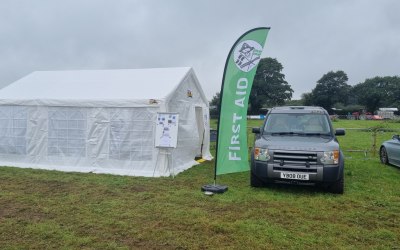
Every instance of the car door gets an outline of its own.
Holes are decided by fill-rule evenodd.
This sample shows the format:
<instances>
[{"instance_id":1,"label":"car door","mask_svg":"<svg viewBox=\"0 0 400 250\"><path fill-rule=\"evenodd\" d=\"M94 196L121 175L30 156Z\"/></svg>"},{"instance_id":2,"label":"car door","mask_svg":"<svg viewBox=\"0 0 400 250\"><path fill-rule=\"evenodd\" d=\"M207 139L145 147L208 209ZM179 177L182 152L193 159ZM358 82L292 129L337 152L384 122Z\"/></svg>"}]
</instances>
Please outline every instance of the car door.
<instances>
[{"instance_id":1,"label":"car door","mask_svg":"<svg viewBox=\"0 0 400 250\"><path fill-rule=\"evenodd\" d=\"M400 140L397 138L391 139L393 140L388 141L387 154L388 152L389 162L395 165L400 166Z\"/></svg>"}]
</instances>

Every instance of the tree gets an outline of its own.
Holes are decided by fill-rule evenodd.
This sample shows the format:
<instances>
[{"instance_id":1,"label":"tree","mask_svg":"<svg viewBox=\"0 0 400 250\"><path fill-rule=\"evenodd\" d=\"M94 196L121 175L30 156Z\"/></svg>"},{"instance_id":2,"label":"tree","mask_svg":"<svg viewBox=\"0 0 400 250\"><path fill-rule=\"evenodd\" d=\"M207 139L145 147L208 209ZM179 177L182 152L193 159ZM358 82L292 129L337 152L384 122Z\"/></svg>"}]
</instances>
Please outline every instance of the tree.
<instances>
[{"instance_id":1,"label":"tree","mask_svg":"<svg viewBox=\"0 0 400 250\"><path fill-rule=\"evenodd\" d=\"M283 68L282 64L277 61L277 59L271 58L264 58L260 60L254 79L253 86L250 94L249 103L249 112L252 114L260 114L260 109L264 106L272 106L283 105L286 101L291 100L293 90L285 79L285 75L281 72Z\"/></svg>"},{"instance_id":2,"label":"tree","mask_svg":"<svg viewBox=\"0 0 400 250\"><path fill-rule=\"evenodd\" d=\"M285 75L282 73L283 67L276 59L270 58L264 58L260 60L254 79L252 88L249 99L249 113L254 114L260 114L260 109L264 106L272 106L283 105L287 101L291 100L293 91L285 79ZM219 115L220 92L218 92L213 97L210 103L210 111L211 115Z\"/></svg>"},{"instance_id":3,"label":"tree","mask_svg":"<svg viewBox=\"0 0 400 250\"><path fill-rule=\"evenodd\" d=\"M358 101L358 102L366 107L367 111L372 112L376 111L380 107L400 107L400 77L396 76L390 77L392 76L380 77L377 76L371 79L367 79L362 83L355 85L352 90Z\"/></svg>"},{"instance_id":4,"label":"tree","mask_svg":"<svg viewBox=\"0 0 400 250\"><path fill-rule=\"evenodd\" d=\"M304 93L301 95L301 99L303 103L303 105L308 106L312 106L313 104L313 97L311 92L307 92L309 93Z\"/></svg>"},{"instance_id":5,"label":"tree","mask_svg":"<svg viewBox=\"0 0 400 250\"><path fill-rule=\"evenodd\" d=\"M213 116L217 116L219 115L220 103L220 92L217 92L213 97L210 103L210 115Z\"/></svg>"},{"instance_id":6,"label":"tree","mask_svg":"<svg viewBox=\"0 0 400 250\"><path fill-rule=\"evenodd\" d=\"M349 94L351 89L351 86L347 84L348 79L347 74L343 71L340 70L335 72L331 71L322 76L322 78L317 81L316 87L312 90L311 95L312 104L323 107L327 110L331 109L335 103L341 103L347 106Z\"/></svg>"},{"instance_id":7,"label":"tree","mask_svg":"<svg viewBox=\"0 0 400 250\"><path fill-rule=\"evenodd\" d=\"M285 106L304 106L304 101L302 99L298 100L292 100L294 99L290 100L289 100L284 103Z\"/></svg>"}]
</instances>

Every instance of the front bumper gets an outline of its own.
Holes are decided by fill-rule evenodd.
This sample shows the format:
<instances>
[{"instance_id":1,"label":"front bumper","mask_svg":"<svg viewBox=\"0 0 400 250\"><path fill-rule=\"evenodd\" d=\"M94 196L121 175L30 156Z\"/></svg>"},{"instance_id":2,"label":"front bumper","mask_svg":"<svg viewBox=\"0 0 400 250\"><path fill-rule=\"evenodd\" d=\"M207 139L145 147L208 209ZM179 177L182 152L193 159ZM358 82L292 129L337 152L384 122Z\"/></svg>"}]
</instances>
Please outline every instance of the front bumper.
<instances>
[{"instance_id":1,"label":"front bumper","mask_svg":"<svg viewBox=\"0 0 400 250\"><path fill-rule=\"evenodd\" d=\"M308 174L310 180L304 181L300 181L307 183L321 183L334 182L340 179L341 173L341 169L340 165L313 165L308 167L299 165L282 165L274 163L261 161L257 161L253 160L251 168L252 174L254 174L259 178L265 179L270 182L277 181L284 181L293 182L290 180L281 178L281 173L295 173Z\"/></svg>"}]
</instances>

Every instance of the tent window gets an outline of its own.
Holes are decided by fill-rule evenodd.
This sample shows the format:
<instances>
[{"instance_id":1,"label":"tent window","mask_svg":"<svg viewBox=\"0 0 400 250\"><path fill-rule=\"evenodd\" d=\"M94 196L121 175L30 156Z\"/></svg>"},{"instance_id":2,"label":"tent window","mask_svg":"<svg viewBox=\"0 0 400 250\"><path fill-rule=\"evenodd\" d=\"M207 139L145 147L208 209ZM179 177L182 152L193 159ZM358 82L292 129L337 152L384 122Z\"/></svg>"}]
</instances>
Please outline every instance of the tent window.
<instances>
[{"instance_id":1,"label":"tent window","mask_svg":"<svg viewBox=\"0 0 400 250\"><path fill-rule=\"evenodd\" d=\"M53 156L86 157L86 139L87 117L86 110L79 108L53 108L49 110L48 151L48 156Z\"/></svg>"},{"instance_id":2,"label":"tent window","mask_svg":"<svg viewBox=\"0 0 400 250\"><path fill-rule=\"evenodd\" d=\"M27 121L27 108L19 106L0 106L0 154L11 154L26 155L26 143Z\"/></svg>"},{"instance_id":3,"label":"tent window","mask_svg":"<svg viewBox=\"0 0 400 250\"><path fill-rule=\"evenodd\" d=\"M153 157L154 145L153 132L153 128L155 121L155 112L152 112L144 108L128 108L124 109L111 109L111 118L110 141L109 155L111 159L135 161L151 161Z\"/></svg>"}]
</instances>

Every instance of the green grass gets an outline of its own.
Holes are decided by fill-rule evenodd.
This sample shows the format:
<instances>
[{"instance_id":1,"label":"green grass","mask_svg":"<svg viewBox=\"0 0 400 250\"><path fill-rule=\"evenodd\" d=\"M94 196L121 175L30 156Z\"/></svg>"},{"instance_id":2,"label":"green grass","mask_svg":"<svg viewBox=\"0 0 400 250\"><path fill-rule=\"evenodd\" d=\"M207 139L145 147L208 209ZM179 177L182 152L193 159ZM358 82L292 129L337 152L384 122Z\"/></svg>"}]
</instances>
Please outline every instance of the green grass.
<instances>
[{"instance_id":1,"label":"green grass","mask_svg":"<svg viewBox=\"0 0 400 250\"><path fill-rule=\"evenodd\" d=\"M194 167L173 178L149 178L73 173L4 167L0 167L0 249L133 249L188 249L211 248L236 249L298 249L303 248L396 249L400 244L400 168L380 164L378 157L369 151L366 158L363 153L345 151L352 149L371 149L373 139L370 132L347 130L347 134L339 139L346 156L345 195L333 195L312 187L280 186L258 189L249 187L249 172L222 175L218 177L218 182L229 186L229 191L222 195L206 196L200 191L200 186L213 182L213 162L208 162ZM372 121L339 121L334 123L334 127L359 128L373 127L380 123ZM378 144L392 136L395 132L384 132L377 135ZM261 121L249 121L249 127L259 126ZM400 123L387 123L390 128L399 129Z\"/></svg>"}]
</instances>

